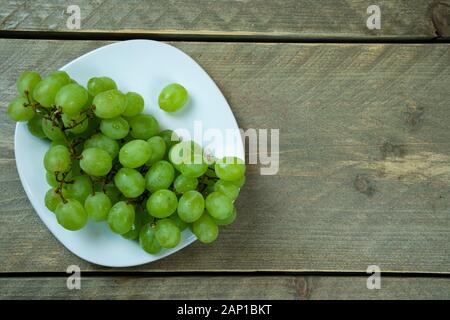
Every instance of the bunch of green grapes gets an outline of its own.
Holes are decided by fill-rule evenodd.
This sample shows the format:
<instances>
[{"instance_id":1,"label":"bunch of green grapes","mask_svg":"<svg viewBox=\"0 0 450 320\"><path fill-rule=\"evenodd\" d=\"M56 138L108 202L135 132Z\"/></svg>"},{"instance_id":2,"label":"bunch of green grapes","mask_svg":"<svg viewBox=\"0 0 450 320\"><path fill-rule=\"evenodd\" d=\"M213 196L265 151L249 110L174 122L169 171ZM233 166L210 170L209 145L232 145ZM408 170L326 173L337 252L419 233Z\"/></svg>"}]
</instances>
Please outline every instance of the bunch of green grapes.
<instances>
[{"instance_id":1,"label":"bunch of green grapes","mask_svg":"<svg viewBox=\"0 0 450 320\"><path fill-rule=\"evenodd\" d=\"M202 243L210 243L217 239L220 226L230 225L236 218L236 209L234 203L245 181L245 164L241 159L230 157L211 160L197 143L190 141L181 141L174 132L167 130L160 131L159 122L151 115L143 114L144 98L136 92L121 93L113 79L106 77L96 77L89 80L86 89L71 78L66 72L56 71L43 78L36 72L27 71L22 73L17 81L18 96L10 102L7 112L10 118L15 121L26 122L30 133L37 137L50 140L49 148L43 159L47 182L50 187L45 196L45 205L56 217L59 224L66 229L73 231L83 228L89 219L96 222L107 222L111 231L127 239L137 240L146 252L154 254L165 248L173 248L179 244L182 230L189 228ZM182 108L188 102L188 94L185 88L178 84L171 84L163 89L159 97L160 108L168 112L174 112Z\"/></svg>"}]
</instances>

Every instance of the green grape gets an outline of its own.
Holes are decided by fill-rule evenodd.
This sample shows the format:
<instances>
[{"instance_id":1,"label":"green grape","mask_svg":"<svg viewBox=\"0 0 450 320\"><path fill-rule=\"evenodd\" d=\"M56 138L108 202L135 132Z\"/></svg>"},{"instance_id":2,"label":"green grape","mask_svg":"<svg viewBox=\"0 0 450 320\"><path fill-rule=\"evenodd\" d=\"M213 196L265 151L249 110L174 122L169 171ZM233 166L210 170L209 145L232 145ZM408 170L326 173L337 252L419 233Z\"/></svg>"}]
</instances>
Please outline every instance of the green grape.
<instances>
[{"instance_id":1,"label":"green grape","mask_svg":"<svg viewBox=\"0 0 450 320\"><path fill-rule=\"evenodd\" d=\"M81 169L78 160L72 160L72 164L70 172L66 175L68 177L81 175Z\"/></svg>"},{"instance_id":2,"label":"green grape","mask_svg":"<svg viewBox=\"0 0 450 320\"><path fill-rule=\"evenodd\" d=\"M72 170L64 174L65 173L58 173L46 171L46 180L48 184L52 187L56 188L59 184L59 183L56 179L56 175L58 176L58 180L62 180L64 177L65 174L65 179L66 181L70 181L72 176Z\"/></svg>"},{"instance_id":3,"label":"green grape","mask_svg":"<svg viewBox=\"0 0 450 320\"><path fill-rule=\"evenodd\" d=\"M174 213L168 218L172 219L180 230L181 231L185 230L188 226L188 224L182 220L180 218L178 214L176 213Z\"/></svg>"},{"instance_id":4,"label":"green grape","mask_svg":"<svg viewBox=\"0 0 450 320\"><path fill-rule=\"evenodd\" d=\"M56 96L59 90L68 83L64 76L54 75L56 76L49 76L43 79L35 86L32 95L35 101L36 101L41 105L46 108L50 108L54 105Z\"/></svg>"},{"instance_id":5,"label":"green grape","mask_svg":"<svg viewBox=\"0 0 450 320\"><path fill-rule=\"evenodd\" d=\"M105 193L109 198L111 200L111 204L114 204L120 201L121 193L119 189L113 184L115 183L110 183L105 185L104 185L103 189Z\"/></svg>"},{"instance_id":6,"label":"green grape","mask_svg":"<svg viewBox=\"0 0 450 320\"><path fill-rule=\"evenodd\" d=\"M35 87L41 80L41 76L37 72L31 71L26 71L22 72L18 79L16 83L17 90L19 94L25 97L30 96L33 91Z\"/></svg>"},{"instance_id":7,"label":"green grape","mask_svg":"<svg viewBox=\"0 0 450 320\"><path fill-rule=\"evenodd\" d=\"M110 119L105 119L101 120L100 127L101 132L106 136L111 138L115 140L118 140L124 138L128 135L130 127L129 126L128 122L124 118L119 116L119 117L114 118Z\"/></svg>"},{"instance_id":8,"label":"green grape","mask_svg":"<svg viewBox=\"0 0 450 320\"><path fill-rule=\"evenodd\" d=\"M130 198L135 198L141 195L145 190L145 179L137 170L128 168L121 168L114 177L114 182L116 186L125 197Z\"/></svg>"},{"instance_id":9,"label":"green grape","mask_svg":"<svg viewBox=\"0 0 450 320\"><path fill-rule=\"evenodd\" d=\"M144 100L140 94L133 92L129 92L125 95L126 97L126 108L124 112L123 111L123 116L130 117L136 116L142 112L144 108Z\"/></svg>"},{"instance_id":10,"label":"green grape","mask_svg":"<svg viewBox=\"0 0 450 320\"><path fill-rule=\"evenodd\" d=\"M66 172L70 170L71 162L71 158L70 153L68 148L62 145L56 145L58 146L53 146L49 148L44 157L44 165L46 170L52 172Z\"/></svg>"},{"instance_id":11,"label":"green grape","mask_svg":"<svg viewBox=\"0 0 450 320\"><path fill-rule=\"evenodd\" d=\"M103 192L95 192L95 194L90 194L86 199L84 203L84 207L90 219L97 222L106 220L109 212L112 206L111 201L107 195Z\"/></svg>"},{"instance_id":12,"label":"green grape","mask_svg":"<svg viewBox=\"0 0 450 320\"><path fill-rule=\"evenodd\" d=\"M114 89L117 89L117 86L115 82L111 78L105 77L92 77L88 82L87 86L89 94L94 97L103 92Z\"/></svg>"},{"instance_id":13,"label":"green grape","mask_svg":"<svg viewBox=\"0 0 450 320\"><path fill-rule=\"evenodd\" d=\"M128 204L124 201L119 201L113 206L109 212L108 219L108 223L111 230L115 233L120 234L124 234L130 231L133 225L135 218L135 212L134 207L130 204Z\"/></svg>"},{"instance_id":14,"label":"green grape","mask_svg":"<svg viewBox=\"0 0 450 320\"><path fill-rule=\"evenodd\" d=\"M131 228L127 233L121 235L126 239L133 240L134 240L138 239L140 231L144 223L144 215L148 216L146 213L141 210L135 212L135 219Z\"/></svg>"},{"instance_id":15,"label":"green grape","mask_svg":"<svg viewBox=\"0 0 450 320\"><path fill-rule=\"evenodd\" d=\"M154 192L158 190L167 189L169 188L173 181L175 172L173 166L167 161L162 160L155 163L148 171L145 176L147 190Z\"/></svg>"},{"instance_id":16,"label":"green grape","mask_svg":"<svg viewBox=\"0 0 450 320\"><path fill-rule=\"evenodd\" d=\"M88 218L87 214L80 202L74 199L68 199L65 203L61 202L57 207L55 212L58 223L66 229L73 231L79 230L85 226L87 222Z\"/></svg>"},{"instance_id":17,"label":"green grape","mask_svg":"<svg viewBox=\"0 0 450 320\"><path fill-rule=\"evenodd\" d=\"M75 199L81 203L84 203L86 199L92 190L92 186L91 182L87 176L83 175L78 175L80 176L75 176L71 179L71 183L64 184L63 191L63 197L71 199Z\"/></svg>"},{"instance_id":18,"label":"green grape","mask_svg":"<svg viewBox=\"0 0 450 320\"><path fill-rule=\"evenodd\" d=\"M47 191L45 197L45 205L51 212L55 212L57 207L61 202L62 204L62 199L60 195L56 192L56 189L52 188Z\"/></svg>"},{"instance_id":19,"label":"green grape","mask_svg":"<svg viewBox=\"0 0 450 320\"><path fill-rule=\"evenodd\" d=\"M227 181L223 180L218 180L214 185L214 191L220 192L228 197L233 201L238 197L239 193L239 188L232 182Z\"/></svg>"},{"instance_id":20,"label":"green grape","mask_svg":"<svg viewBox=\"0 0 450 320\"><path fill-rule=\"evenodd\" d=\"M37 115L32 118L32 119L28 121L27 126L30 133L34 136L40 138L46 138L46 136L43 130L42 125L42 117L41 117Z\"/></svg>"},{"instance_id":21,"label":"green grape","mask_svg":"<svg viewBox=\"0 0 450 320\"><path fill-rule=\"evenodd\" d=\"M166 149L167 151L180 141L180 139L176 133L174 131L170 130L164 130L159 133L160 138L161 137L162 137L166 145Z\"/></svg>"},{"instance_id":22,"label":"green grape","mask_svg":"<svg viewBox=\"0 0 450 320\"><path fill-rule=\"evenodd\" d=\"M126 100L125 95L116 89L106 91L102 92L95 96L93 103L94 107L94 112L96 116L102 119L108 119L117 117L123 113L125 109L126 105Z\"/></svg>"},{"instance_id":23,"label":"green grape","mask_svg":"<svg viewBox=\"0 0 450 320\"><path fill-rule=\"evenodd\" d=\"M198 163L202 164L203 162L202 156L203 152L202 148L196 143L193 141L182 141L182 142L175 144L169 151L168 155L169 159L173 164L178 166L184 164Z\"/></svg>"},{"instance_id":24,"label":"green grape","mask_svg":"<svg viewBox=\"0 0 450 320\"><path fill-rule=\"evenodd\" d=\"M219 192L213 192L207 196L205 203L209 214L214 218L219 220L223 220L228 218L233 214L234 207L230 198Z\"/></svg>"},{"instance_id":25,"label":"green grape","mask_svg":"<svg viewBox=\"0 0 450 320\"><path fill-rule=\"evenodd\" d=\"M166 151L166 145L163 139L159 136L154 136L147 140L147 141L150 146L152 153L151 151L151 156L149 160L146 163L147 166L150 166L158 161L162 160L164 158Z\"/></svg>"},{"instance_id":26,"label":"green grape","mask_svg":"<svg viewBox=\"0 0 450 320\"><path fill-rule=\"evenodd\" d=\"M86 89L80 85L73 83L69 83L61 88L58 92L55 97L55 104L62 108L62 112L68 115L75 115L79 113L88 101L88 93Z\"/></svg>"},{"instance_id":27,"label":"green grape","mask_svg":"<svg viewBox=\"0 0 450 320\"><path fill-rule=\"evenodd\" d=\"M161 245L159 243L156 239L155 234L155 229L152 225L148 223L143 226L142 227L139 234L139 241L140 245L147 253L154 254L158 253L161 249Z\"/></svg>"},{"instance_id":28,"label":"green grape","mask_svg":"<svg viewBox=\"0 0 450 320\"><path fill-rule=\"evenodd\" d=\"M237 215L237 211L235 207L232 214L228 218L221 220L213 218L213 219L218 226L224 226L232 224L235 220Z\"/></svg>"},{"instance_id":29,"label":"green grape","mask_svg":"<svg viewBox=\"0 0 450 320\"><path fill-rule=\"evenodd\" d=\"M245 174L245 165L244 161L236 157L225 157L215 162L215 171L218 177L223 180L230 181L240 180Z\"/></svg>"},{"instance_id":30,"label":"green grape","mask_svg":"<svg viewBox=\"0 0 450 320\"><path fill-rule=\"evenodd\" d=\"M175 191L178 193L184 193L188 191L194 190L198 187L198 182L197 178L189 177L182 174L181 174L175 178L174 185Z\"/></svg>"},{"instance_id":31,"label":"green grape","mask_svg":"<svg viewBox=\"0 0 450 320\"><path fill-rule=\"evenodd\" d=\"M137 139L141 139L146 140L158 134L159 128L159 123L154 117L150 115L141 114L131 118L128 120L131 128L131 136Z\"/></svg>"},{"instance_id":32,"label":"green grape","mask_svg":"<svg viewBox=\"0 0 450 320\"><path fill-rule=\"evenodd\" d=\"M13 120L18 122L27 121L31 120L35 115L35 112L31 106L28 106L28 102L26 98L22 97L17 97L11 101L8 106L7 113L9 117Z\"/></svg>"},{"instance_id":33,"label":"green grape","mask_svg":"<svg viewBox=\"0 0 450 320\"><path fill-rule=\"evenodd\" d=\"M204 162L200 162L202 163L192 163L188 164L184 163L178 168L183 175L191 177L199 177L203 175L206 171L208 168L208 164ZM198 160L201 161L203 160Z\"/></svg>"},{"instance_id":34,"label":"green grape","mask_svg":"<svg viewBox=\"0 0 450 320\"><path fill-rule=\"evenodd\" d=\"M191 229L194 234L200 242L207 244L212 242L216 240L219 232L218 227L213 218L206 213L204 213L201 217L192 224Z\"/></svg>"},{"instance_id":35,"label":"green grape","mask_svg":"<svg viewBox=\"0 0 450 320\"><path fill-rule=\"evenodd\" d=\"M76 135L77 138L81 138L82 140L86 140L90 138L92 136L96 134L99 130L100 119L96 117L89 117L88 115L88 119L87 123L88 123L86 130L85 130L81 133Z\"/></svg>"},{"instance_id":36,"label":"green grape","mask_svg":"<svg viewBox=\"0 0 450 320\"><path fill-rule=\"evenodd\" d=\"M84 148L99 148L105 150L111 157L113 160L119 153L119 143L116 141L100 133L99 133L90 137L84 144Z\"/></svg>"},{"instance_id":37,"label":"green grape","mask_svg":"<svg viewBox=\"0 0 450 320\"><path fill-rule=\"evenodd\" d=\"M178 215L183 222L191 223L195 221L201 217L204 211L205 207L205 201L201 193L194 191L189 191L184 193L179 200L177 209Z\"/></svg>"},{"instance_id":38,"label":"green grape","mask_svg":"<svg viewBox=\"0 0 450 320\"><path fill-rule=\"evenodd\" d=\"M61 118L66 129L67 128L72 128L66 131L74 134L78 134L82 133L87 130L89 125L89 121L86 115L84 114L72 115L70 116L64 113L63 113Z\"/></svg>"},{"instance_id":39,"label":"green grape","mask_svg":"<svg viewBox=\"0 0 450 320\"><path fill-rule=\"evenodd\" d=\"M124 167L131 168L135 168L139 167L143 165L150 159L151 155L151 149L149 144L144 140L133 140L123 145L119 152L119 161Z\"/></svg>"},{"instance_id":40,"label":"green grape","mask_svg":"<svg viewBox=\"0 0 450 320\"><path fill-rule=\"evenodd\" d=\"M239 188L243 187L243 184L244 186L246 179L244 174L240 179L232 181L231 182L237 186Z\"/></svg>"},{"instance_id":41,"label":"green grape","mask_svg":"<svg viewBox=\"0 0 450 320\"><path fill-rule=\"evenodd\" d=\"M44 118L42 118L42 129L44 133L47 137L48 138L53 141L64 141L65 137L63 132L60 128L53 125L52 121Z\"/></svg>"},{"instance_id":42,"label":"green grape","mask_svg":"<svg viewBox=\"0 0 450 320\"><path fill-rule=\"evenodd\" d=\"M46 180L49 186L54 187L54 188L58 186L58 183L56 179L55 173L53 172L46 171ZM62 176L60 175L62 174L58 174L58 177Z\"/></svg>"},{"instance_id":43,"label":"green grape","mask_svg":"<svg viewBox=\"0 0 450 320\"><path fill-rule=\"evenodd\" d=\"M83 171L92 176L101 177L99 176L104 176L108 174L112 168L112 159L108 152L102 149L98 148L87 148L89 149L84 149L81 155L80 166Z\"/></svg>"},{"instance_id":44,"label":"green grape","mask_svg":"<svg viewBox=\"0 0 450 320\"><path fill-rule=\"evenodd\" d=\"M184 87L177 83L173 83L166 86L161 92L158 99L159 105L161 109L167 112L174 112L180 109L187 103L188 99L188 92Z\"/></svg>"},{"instance_id":45,"label":"green grape","mask_svg":"<svg viewBox=\"0 0 450 320\"><path fill-rule=\"evenodd\" d=\"M178 245L181 239L181 234L180 230L172 219L163 219L157 221L155 228L155 237L159 244L164 248L172 248Z\"/></svg>"},{"instance_id":46,"label":"green grape","mask_svg":"<svg viewBox=\"0 0 450 320\"><path fill-rule=\"evenodd\" d=\"M62 82L66 83L67 84L72 82L75 81L71 79L67 72L59 70L51 73L48 77L50 77L58 79Z\"/></svg>"},{"instance_id":47,"label":"green grape","mask_svg":"<svg viewBox=\"0 0 450 320\"><path fill-rule=\"evenodd\" d=\"M59 145L66 146L67 148L67 145L65 141L60 140L56 140L54 141L50 141L50 147L56 146Z\"/></svg>"},{"instance_id":48,"label":"green grape","mask_svg":"<svg viewBox=\"0 0 450 320\"><path fill-rule=\"evenodd\" d=\"M164 218L168 217L176 211L178 205L178 201L176 196L174 192L167 190L158 190L149 197L146 203L146 207L149 214L157 218Z\"/></svg>"}]
</instances>

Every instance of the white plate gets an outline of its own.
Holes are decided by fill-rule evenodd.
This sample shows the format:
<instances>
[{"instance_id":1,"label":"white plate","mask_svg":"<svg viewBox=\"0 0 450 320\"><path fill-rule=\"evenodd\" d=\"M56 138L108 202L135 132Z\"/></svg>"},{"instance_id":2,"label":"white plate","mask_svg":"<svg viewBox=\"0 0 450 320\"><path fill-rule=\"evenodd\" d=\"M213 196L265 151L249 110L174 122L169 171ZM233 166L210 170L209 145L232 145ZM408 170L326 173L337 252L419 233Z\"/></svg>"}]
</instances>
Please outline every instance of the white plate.
<instances>
[{"instance_id":1,"label":"white plate","mask_svg":"<svg viewBox=\"0 0 450 320\"><path fill-rule=\"evenodd\" d=\"M82 85L86 86L88 80L95 76L109 76L117 82L119 89L125 92L134 91L140 93L145 99L145 112L156 116L162 129L186 128L193 136L194 121L201 121L204 129L213 128L223 132L227 129L238 129L236 121L224 97L214 82L202 68L190 57L178 49L160 42L144 40L134 40L120 42L97 49L78 58L61 68ZM174 253L195 241L195 236L188 230L183 231L181 243L174 249L164 250L155 255L148 254L140 248L137 242L124 239L120 236L112 233L106 224L89 222L83 230L73 232L66 230L58 224L53 213L45 207L44 196L49 187L46 183L43 158L49 144L32 136L24 123L18 123L15 132L15 153L17 166L20 178L28 197L39 216L48 228L63 245L80 258L99 265L114 267L126 267L148 263L162 258ZM174 114L166 113L158 108L157 100L159 93L164 86L174 81L187 87L191 100L185 108ZM237 140L221 148L217 145L216 156L233 155L244 158L242 140Z\"/></svg>"}]
</instances>

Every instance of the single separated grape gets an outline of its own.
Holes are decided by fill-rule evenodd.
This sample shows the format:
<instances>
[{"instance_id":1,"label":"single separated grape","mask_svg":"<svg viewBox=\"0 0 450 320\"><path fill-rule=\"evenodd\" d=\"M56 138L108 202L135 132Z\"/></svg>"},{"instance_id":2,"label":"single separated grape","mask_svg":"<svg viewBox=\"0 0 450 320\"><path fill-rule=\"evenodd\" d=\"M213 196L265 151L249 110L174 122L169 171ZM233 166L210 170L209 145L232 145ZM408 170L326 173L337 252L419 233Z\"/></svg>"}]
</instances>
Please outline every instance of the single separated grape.
<instances>
[{"instance_id":1,"label":"single separated grape","mask_svg":"<svg viewBox=\"0 0 450 320\"><path fill-rule=\"evenodd\" d=\"M61 88L58 92L55 97L55 104L61 108L66 115L71 116L78 114L86 104L88 100L88 93L86 89L80 85L75 83L69 83Z\"/></svg>"},{"instance_id":2,"label":"single separated grape","mask_svg":"<svg viewBox=\"0 0 450 320\"><path fill-rule=\"evenodd\" d=\"M114 182L116 186L125 197L130 198L135 198L141 195L145 190L145 179L137 170L129 168L121 168L114 177Z\"/></svg>"},{"instance_id":3,"label":"single separated grape","mask_svg":"<svg viewBox=\"0 0 450 320\"><path fill-rule=\"evenodd\" d=\"M182 174L180 174L175 178L174 185L175 191L179 193L184 193L196 189L198 185L198 181L197 178L189 177Z\"/></svg>"},{"instance_id":4,"label":"single separated grape","mask_svg":"<svg viewBox=\"0 0 450 320\"><path fill-rule=\"evenodd\" d=\"M128 119L130 125L131 131L130 131L132 138L146 140L158 134L159 128L159 124L157 120L153 116L144 114L139 115L135 116Z\"/></svg>"},{"instance_id":5,"label":"single separated grape","mask_svg":"<svg viewBox=\"0 0 450 320\"><path fill-rule=\"evenodd\" d=\"M245 174L245 170L246 170L244 161L236 157L225 157L215 162L215 172L219 178L228 181L234 181L242 179Z\"/></svg>"},{"instance_id":6,"label":"single separated grape","mask_svg":"<svg viewBox=\"0 0 450 320\"><path fill-rule=\"evenodd\" d=\"M26 97L28 94L31 98L31 95L35 87L41 80L41 76L37 72L31 71L23 71L16 82L16 84L17 90L20 95Z\"/></svg>"},{"instance_id":7,"label":"single separated grape","mask_svg":"<svg viewBox=\"0 0 450 320\"><path fill-rule=\"evenodd\" d=\"M90 137L84 144L84 148L92 148L94 147L102 149L106 151L111 157L113 160L119 153L119 146L118 142L100 133L99 133Z\"/></svg>"},{"instance_id":8,"label":"single separated grape","mask_svg":"<svg viewBox=\"0 0 450 320\"><path fill-rule=\"evenodd\" d=\"M86 225L88 218L87 214L80 202L74 199L68 199L65 203L61 202L57 207L55 212L58 223L66 229L69 230L74 231L78 230L82 228Z\"/></svg>"},{"instance_id":9,"label":"single separated grape","mask_svg":"<svg viewBox=\"0 0 450 320\"><path fill-rule=\"evenodd\" d=\"M96 95L93 101L94 108L94 112L96 116L102 119L108 119L117 117L121 115L125 111L126 105L126 100L125 95L116 89L106 91L102 92Z\"/></svg>"},{"instance_id":10,"label":"single separated grape","mask_svg":"<svg viewBox=\"0 0 450 320\"><path fill-rule=\"evenodd\" d=\"M209 214L214 218L219 220L223 220L229 218L233 213L234 207L231 199L225 195L219 192L213 192L208 195L205 202L206 208Z\"/></svg>"},{"instance_id":11,"label":"single separated grape","mask_svg":"<svg viewBox=\"0 0 450 320\"><path fill-rule=\"evenodd\" d=\"M119 117L114 118L110 119L105 119L101 120L100 127L101 132L106 136L111 138L115 140L118 140L124 138L128 135L130 127L128 123L124 118L119 116Z\"/></svg>"},{"instance_id":12,"label":"single separated grape","mask_svg":"<svg viewBox=\"0 0 450 320\"><path fill-rule=\"evenodd\" d=\"M42 125L42 117L35 115L32 119L28 121L27 126L28 129L31 134L36 137L41 138L46 138L46 136L43 130Z\"/></svg>"},{"instance_id":13,"label":"single separated grape","mask_svg":"<svg viewBox=\"0 0 450 320\"><path fill-rule=\"evenodd\" d=\"M39 103L42 106L46 108L51 108L55 103L55 98L59 90L64 86L69 83L66 76L60 73L48 76L41 80L34 88L32 95L33 99Z\"/></svg>"},{"instance_id":14,"label":"single separated grape","mask_svg":"<svg viewBox=\"0 0 450 320\"><path fill-rule=\"evenodd\" d=\"M176 196L174 192L167 190L158 190L149 197L146 203L146 207L149 214L154 217L159 218L164 218L168 217L176 211L178 205L178 201Z\"/></svg>"},{"instance_id":15,"label":"single separated grape","mask_svg":"<svg viewBox=\"0 0 450 320\"><path fill-rule=\"evenodd\" d=\"M98 148L87 148L89 149L84 149L81 155L80 166L83 171L92 176L101 177L99 176L104 176L108 174L112 167L112 160L110 155L105 150Z\"/></svg>"},{"instance_id":16,"label":"single separated grape","mask_svg":"<svg viewBox=\"0 0 450 320\"><path fill-rule=\"evenodd\" d=\"M28 106L28 102L26 98L20 96L15 98L10 102L8 106L7 113L10 118L11 119L18 122L28 121L32 119L35 115L35 112L31 106Z\"/></svg>"},{"instance_id":17,"label":"single separated grape","mask_svg":"<svg viewBox=\"0 0 450 320\"><path fill-rule=\"evenodd\" d=\"M132 227L134 222L135 216L135 212L134 207L130 204L128 204L124 201L119 201L113 206L109 212L108 219L108 223L111 230L115 233L120 234L124 234L128 232Z\"/></svg>"},{"instance_id":18,"label":"single separated grape","mask_svg":"<svg viewBox=\"0 0 450 320\"><path fill-rule=\"evenodd\" d=\"M173 83L166 86L161 92L158 99L159 105L161 109L167 112L174 112L180 109L187 103L188 99L188 93L186 89L181 85L176 83Z\"/></svg>"},{"instance_id":19,"label":"single separated grape","mask_svg":"<svg viewBox=\"0 0 450 320\"><path fill-rule=\"evenodd\" d=\"M191 225L191 229L194 234L200 242L207 244L212 242L216 240L219 232L218 227L213 218L206 213L205 212L202 216Z\"/></svg>"},{"instance_id":20,"label":"single separated grape","mask_svg":"<svg viewBox=\"0 0 450 320\"><path fill-rule=\"evenodd\" d=\"M44 157L44 166L47 171L54 172L66 172L70 170L71 162L71 158L69 150L66 146L61 145L57 145L49 148Z\"/></svg>"},{"instance_id":21,"label":"single separated grape","mask_svg":"<svg viewBox=\"0 0 450 320\"><path fill-rule=\"evenodd\" d=\"M151 148L147 141L143 140L133 140L123 145L119 152L119 161L124 167L131 168L135 168L139 167L143 165L150 159L151 155Z\"/></svg>"},{"instance_id":22,"label":"single separated grape","mask_svg":"<svg viewBox=\"0 0 450 320\"><path fill-rule=\"evenodd\" d=\"M155 228L149 223L144 225L143 225L140 231L139 236L139 241L140 245L147 253L154 254L158 253L161 249L161 245L159 243L156 239L155 234Z\"/></svg>"},{"instance_id":23,"label":"single separated grape","mask_svg":"<svg viewBox=\"0 0 450 320\"><path fill-rule=\"evenodd\" d=\"M92 77L88 82L87 86L89 94L93 97L97 96L98 94L109 90L116 89L117 89L117 86L113 79L112 79L108 77Z\"/></svg>"},{"instance_id":24,"label":"single separated grape","mask_svg":"<svg viewBox=\"0 0 450 320\"><path fill-rule=\"evenodd\" d=\"M136 116L142 112L144 108L144 100L140 94L133 92L129 92L125 94L126 98L126 107L124 113L123 111L123 116L130 117Z\"/></svg>"},{"instance_id":25,"label":"single separated grape","mask_svg":"<svg viewBox=\"0 0 450 320\"><path fill-rule=\"evenodd\" d=\"M145 176L147 190L154 192L158 190L167 189L172 183L174 179L175 171L172 165L167 161L162 160L155 163L147 172Z\"/></svg>"},{"instance_id":26,"label":"single separated grape","mask_svg":"<svg viewBox=\"0 0 450 320\"><path fill-rule=\"evenodd\" d=\"M44 202L45 200L45 205L51 212L55 212L56 209L59 204L62 203L62 199L60 195L56 191L56 189L52 188L46 192Z\"/></svg>"},{"instance_id":27,"label":"single separated grape","mask_svg":"<svg viewBox=\"0 0 450 320\"><path fill-rule=\"evenodd\" d=\"M179 200L177 209L178 215L183 222L191 223L195 221L201 217L204 211L205 207L205 201L201 193L194 191L189 191L184 193Z\"/></svg>"},{"instance_id":28,"label":"single separated grape","mask_svg":"<svg viewBox=\"0 0 450 320\"><path fill-rule=\"evenodd\" d=\"M163 219L157 221L155 228L155 237L159 244L164 248L173 248L179 244L181 238L181 234L180 230L172 219Z\"/></svg>"},{"instance_id":29,"label":"single separated grape","mask_svg":"<svg viewBox=\"0 0 450 320\"><path fill-rule=\"evenodd\" d=\"M152 153L151 151L151 156L150 158L146 163L147 166L150 166L155 163L163 159L165 155L166 151L166 145L162 137L158 136L154 136L147 140L147 141L150 146Z\"/></svg>"},{"instance_id":30,"label":"single separated grape","mask_svg":"<svg viewBox=\"0 0 450 320\"><path fill-rule=\"evenodd\" d=\"M84 207L90 219L97 222L106 220L108 216L110 210L112 206L111 201L107 195L103 192L95 192L95 194L90 194L86 199L84 203Z\"/></svg>"}]
</instances>

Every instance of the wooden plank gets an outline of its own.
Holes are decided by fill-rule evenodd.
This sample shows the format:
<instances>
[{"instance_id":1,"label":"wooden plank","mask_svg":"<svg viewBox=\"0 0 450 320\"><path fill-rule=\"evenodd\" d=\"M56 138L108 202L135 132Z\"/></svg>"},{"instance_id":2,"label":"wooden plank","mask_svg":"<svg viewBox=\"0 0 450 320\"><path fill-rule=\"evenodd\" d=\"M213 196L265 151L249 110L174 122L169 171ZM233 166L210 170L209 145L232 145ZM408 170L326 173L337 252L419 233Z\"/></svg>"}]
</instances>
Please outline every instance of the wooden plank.
<instances>
[{"instance_id":1,"label":"wooden plank","mask_svg":"<svg viewBox=\"0 0 450 320\"><path fill-rule=\"evenodd\" d=\"M235 225L223 229L217 242L208 246L197 243L166 259L137 268L141 270L187 271L218 270L365 271L368 265L377 264L383 271L448 273L450 269L449 245L450 229L450 133L448 120L450 116L450 53L450 45L388 45L189 43L174 43L200 63L216 81L228 99L241 128L280 128L280 170L277 176L260 176L258 166L249 166L248 182L237 202L239 215ZM68 265L77 264L84 270L106 270L82 261L71 254L51 236L32 209L22 190L14 164L13 143L14 127L3 111L0 115L0 191L2 195L0 213L0 272L64 271ZM14 96L14 80L23 69L35 69L44 73L61 66L76 57L107 42L66 41L0 40L0 100L4 104Z\"/></svg>"},{"instance_id":2,"label":"wooden plank","mask_svg":"<svg viewBox=\"0 0 450 320\"><path fill-rule=\"evenodd\" d=\"M380 30L369 30L365 24L370 15L366 13L370 2L359 0L312 1L308 0L202 0L200 5L197 0L181 1L147 1L143 0L123 1L118 0L76 1L81 10L81 30L70 30L67 26L68 15L67 10L68 3L64 1L32 0L0 0L0 29L6 31L39 31L107 34L122 34L156 36L195 36L216 37L220 36L277 39L313 39L336 38L381 39L397 38L416 39L431 39L437 36L450 37L450 0L429 1L417 0L382 0L375 2L381 9L382 24Z\"/></svg>"},{"instance_id":3,"label":"wooden plank","mask_svg":"<svg viewBox=\"0 0 450 320\"><path fill-rule=\"evenodd\" d=\"M426 278L413 278L385 277L381 279L381 289L367 290L366 277L324 277L320 276L298 277L293 276L247 277L242 276L182 277L159 277L143 276L141 277L93 277L81 278L81 290L69 290L66 283L67 279L63 277L41 278L0 278L0 299L148 299L253 299L270 300L285 299L289 300L350 299L354 300L363 299L417 299L421 300L450 299L450 279Z\"/></svg>"}]
</instances>

